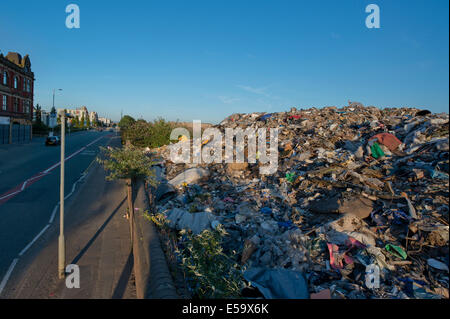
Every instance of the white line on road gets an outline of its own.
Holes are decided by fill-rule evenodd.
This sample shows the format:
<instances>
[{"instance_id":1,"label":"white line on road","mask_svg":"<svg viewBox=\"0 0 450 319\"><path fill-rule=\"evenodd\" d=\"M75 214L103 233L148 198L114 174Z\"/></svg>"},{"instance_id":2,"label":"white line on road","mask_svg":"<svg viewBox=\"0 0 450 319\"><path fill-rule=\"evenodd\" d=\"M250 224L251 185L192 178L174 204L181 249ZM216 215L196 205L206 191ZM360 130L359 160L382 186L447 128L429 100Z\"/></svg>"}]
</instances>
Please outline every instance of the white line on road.
<instances>
[{"instance_id":1,"label":"white line on road","mask_svg":"<svg viewBox=\"0 0 450 319\"><path fill-rule=\"evenodd\" d=\"M59 163L57 163L55 164L46 170L42 172L45 174L49 174L48 173L59 165Z\"/></svg>"},{"instance_id":2,"label":"white line on road","mask_svg":"<svg viewBox=\"0 0 450 319\"><path fill-rule=\"evenodd\" d=\"M15 192L14 192L6 195L2 197L0 197L0 200L2 200L9 197L19 193L21 192L20 190Z\"/></svg>"},{"instance_id":3,"label":"white line on road","mask_svg":"<svg viewBox=\"0 0 450 319\"><path fill-rule=\"evenodd\" d=\"M77 184L83 179L84 179L85 175L84 173L73 185L71 192L67 195L66 195L64 199L66 199L70 197L74 192Z\"/></svg>"},{"instance_id":4,"label":"white line on road","mask_svg":"<svg viewBox=\"0 0 450 319\"><path fill-rule=\"evenodd\" d=\"M38 178L42 177L42 176L47 174L61 164L61 162L58 162L46 170L31 178L30 178L24 182L19 190L6 195L0 197L0 200L2 200L15 195L25 190L27 184L31 181ZM69 156L65 158L65 162L67 161L95 143L102 139L105 136L101 136L87 145L83 147Z\"/></svg>"},{"instance_id":5,"label":"white line on road","mask_svg":"<svg viewBox=\"0 0 450 319\"><path fill-rule=\"evenodd\" d=\"M2 292L8 281L10 276L11 276L13 270L19 260L18 258L15 258L9 268L1 283L0 284L0 296Z\"/></svg>"},{"instance_id":6,"label":"white line on road","mask_svg":"<svg viewBox=\"0 0 450 319\"><path fill-rule=\"evenodd\" d=\"M45 232L52 224L56 215L57 209L61 203L58 203L54 208L51 216L49 222L33 240L19 253L18 257L21 257ZM0 284L0 295L1 295L15 267L19 260L19 258L15 258L9 268L7 272L3 278ZM78 183L87 176L87 172L91 166L95 159L94 159L82 175L73 185L71 193L66 196L65 199L71 196L74 192L77 183ZM12 196L15 193L11 194L9 194L1 198L0 200L7 197ZM100 138L92 142L87 147L97 142ZM42 174L47 174L48 172L46 171ZM57 166L60 164L58 163L53 166ZM14 192L18 193L22 191L20 191ZM77 154L72 154L75 155Z\"/></svg>"},{"instance_id":7,"label":"white line on road","mask_svg":"<svg viewBox=\"0 0 450 319\"><path fill-rule=\"evenodd\" d=\"M47 224L35 238L19 253L19 256L22 256L34 243L42 235L50 226L50 224Z\"/></svg>"},{"instance_id":8,"label":"white line on road","mask_svg":"<svg viewBox=\"0 0 450 319\"><path fill-rule=\"evenodd\" d=\"M64 199L66 200L68 198L74 193L76 186L81 180L85 178L86 174L87 173L83 173L83 174L73 185L71 192L67 195L66 195ZM54 208L49 221L49 224L52 224L54 219L56 215L57 210L60 204L60 202L58 202Z\"/></svg>"},{"instance_id":9,"label":"white line on road","mask_svg":"<svg viewBox=\"0 0 450 319\"><path fill-rule=\"evenodd\" d=\"M35 176L27 180L26 182L28 182L41 177L47 173L42 173L42 174Z\"/></svg>"},{"instance_id":10,"label":"white line on road","mask_svg":"<svg viewBox=\"0 0 450 319\"><path fill-rule=\"evenodd\" d=\"M56 214L57 210L57 207L58 209L60 203L58 203L54 208L50 219L49 222L49 224L52 224Z\"/></svg>"}]
</instances>

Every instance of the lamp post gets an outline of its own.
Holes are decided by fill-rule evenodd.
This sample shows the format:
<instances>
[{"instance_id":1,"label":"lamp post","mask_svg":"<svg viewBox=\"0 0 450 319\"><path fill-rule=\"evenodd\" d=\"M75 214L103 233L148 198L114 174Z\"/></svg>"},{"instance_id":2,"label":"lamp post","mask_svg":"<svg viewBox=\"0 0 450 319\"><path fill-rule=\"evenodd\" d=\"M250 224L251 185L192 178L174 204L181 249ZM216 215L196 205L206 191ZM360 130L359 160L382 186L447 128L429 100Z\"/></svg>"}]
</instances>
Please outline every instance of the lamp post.
<instances>
[{"instance_id":1,"label":"lamp post","mask_svg":"<svg viewBox=\"0 0 450 319\"><path fill-rule=\"evenodd\" d=\"M67 113L67 115L64 109L61 113L61 154L60 177L60 233L58 243L58 271L59 279L65 279L65 248L64 225L64 199L65 195L64 188L65 162L65 123L66 117L72 118L72 115Z\"/></svg>"}]
</instances>

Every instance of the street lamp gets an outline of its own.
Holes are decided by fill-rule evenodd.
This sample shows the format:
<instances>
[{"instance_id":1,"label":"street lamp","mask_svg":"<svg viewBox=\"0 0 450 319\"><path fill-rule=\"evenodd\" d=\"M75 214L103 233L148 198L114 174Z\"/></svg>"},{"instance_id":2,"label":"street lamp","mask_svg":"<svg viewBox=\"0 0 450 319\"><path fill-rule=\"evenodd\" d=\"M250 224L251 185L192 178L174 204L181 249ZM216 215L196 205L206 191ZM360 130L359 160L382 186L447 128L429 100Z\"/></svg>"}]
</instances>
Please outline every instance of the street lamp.
<instances>
[{"instance_id":1,"label":"street lamp","mask_svg":"<svg viewBox=\"0 0 450 319\"><path fill-rule=\"evenodd\" d=\"M58 243L58 269L59 279L65 279L65 249L64 226L64 196L65 198L64 189L65 161L65 123L66 117L70 118L74 117L69 113L66 113L64 109L60 112L61 120L61 154L60 177L60 233Z\"/></svg>"}]
</instances>

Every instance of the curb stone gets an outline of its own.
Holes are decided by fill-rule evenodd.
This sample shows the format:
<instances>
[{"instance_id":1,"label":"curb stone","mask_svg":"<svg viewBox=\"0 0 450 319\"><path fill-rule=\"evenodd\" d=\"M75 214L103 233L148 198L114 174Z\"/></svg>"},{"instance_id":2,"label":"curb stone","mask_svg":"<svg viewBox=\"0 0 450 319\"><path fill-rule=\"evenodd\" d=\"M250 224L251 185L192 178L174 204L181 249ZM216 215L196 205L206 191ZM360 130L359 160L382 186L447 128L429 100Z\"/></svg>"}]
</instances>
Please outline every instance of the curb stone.
<instances>
[{"instance_id":1,"label":"curb stone","mask_svg":"<svg viewBox=\"0 0 450 319\"><path fill-rule=\"evenodd\" d=\"M144 183L140 182L136 190L136 197L133 206L140 210L135 212L133 223L134 232L133 237L134 266L136 282L137 299L179 299L166 261L164 252L163 252L157 231L153 223L146 219L143 213L145 210L150 211L150 204L146 192Z\"/></svg>"}]
</instances>

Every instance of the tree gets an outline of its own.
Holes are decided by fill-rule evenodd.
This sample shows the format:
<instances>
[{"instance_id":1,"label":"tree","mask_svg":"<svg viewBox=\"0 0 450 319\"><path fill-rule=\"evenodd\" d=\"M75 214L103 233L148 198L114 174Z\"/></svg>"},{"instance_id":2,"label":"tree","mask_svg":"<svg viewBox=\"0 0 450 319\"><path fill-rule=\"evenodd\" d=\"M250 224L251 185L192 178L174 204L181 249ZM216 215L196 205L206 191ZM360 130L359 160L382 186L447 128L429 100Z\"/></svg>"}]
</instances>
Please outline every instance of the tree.
<instances>
[{"instance_id":1,"label":"tree","mask_svg":"<svg viewBox=\"0 0 450 319\"><path fill-rule=\"evenodd\" d=\"M133 236L133 219L134 215L133 200L133 187L139 179L146 179L150 184L154 185L156 184L154 171L150 168L157 162L148 156L140 149L130 145L123 148L101 147L101 152L104 159L98 158L96 159L110 174L105 178L108 180L116 180L121 179L126 181L128 208L128 215L130 219L130 224L131 236Z\"/></svg>"},{"instance_id":2,"label":"tree","mask_svg":"<svg viewBox=\"0 0 450 319\"><path fill-rule=\"evenodd\" d=\"M133 124L129 126L126 130L121 132L122 134L122 140L126 142L127 141L133 145L139 147L144 147L148 146L148 138L151 134L150 125L141 121L138 121Z\"/></svg>"},{"instance_id":3,"label":"tree","mask_svg":"<svg viewBox=\"0 0 450 319\"><path fill-rule=\"evenodd\" d=\"M80 127L83 128L85 127L85 119L84 112L81 118Z\"/></svg>"},{"instance_id":4,"label":"tree","mask_svg":"<svg viewBox=\"0 0 450 319\"><path fill-rule=\"evenodd\" d=\"M163 118L159 117L151 123L151 134L152 138L151 139L151 143L149 146L150 148L161 147L161 146L170 144L170 135L172 131L178 125L175 125L164 120Z\"/></svg>"},{"instance_id":5,"label":"tree","mask_svg":"<svg viewBox=\"0 0 450 319\"><path fill-rule=\"evenodd\" d=\"M87 116L86 125L88 128L89 128L91 124L90 122L90 118L88 117Z\"/></svg>"},{"instance_id":6,"label":"tree","mask_svg":"<svg viewBox=\"0 0 450 319\"><path fill-rule=\"evenodd\" d=\"M42 121L41 112L42 112L42 108L38 103L35 107L36 117L35 121L32 126L33 134L47 134L49 129Z\"/></svg>"},{"instance_id":7,"label":"tree","mask_svg":"<svg viewBox=\"0 0 450 319\"><path fill-rule=\"evenodd\" d=\"M132 117L128 115L126 115L120 120L119 125L119 126L122 131L126 131L125 130L136 122L136 120Z\"/></svg>"},{"instance_id":8,"label":"tree","mask_svg":"<svg viewBox=\"0 0 450 319\"><path fill-rule=\"evenodd\" d=\"M162 118L158 118L152 122L147 122L143 120L137 120L134 124L130 126L122 133L122 137L123 141L128 141L135 146L141 147L145 147L154 148L159 147L170 144L170 135L172 131L178 125L175 123L171 123L166 121Z\"/></svg>"},{"instance_id":9,"label":"tree","mask_svg":"<svg viewBox=\"0 0 450 319\"><path fill-rule=\"evenodd\" d=\"M41 114L42 109L39 105L38 103L35 108L36 116L35 124L36 122L36 124L40 124L42 123Z\"/></svg>"},{"instance_id":10,"label":"tree","mask_svg":"<svg viewBox=\"0 0 450 319\"><path fill-rule=\"evenodd\" d=\"M77 116L75 116L72 120L72 126L74 127L78 127L79 125L79 120Z\"/></svg>"}]
</instances>

